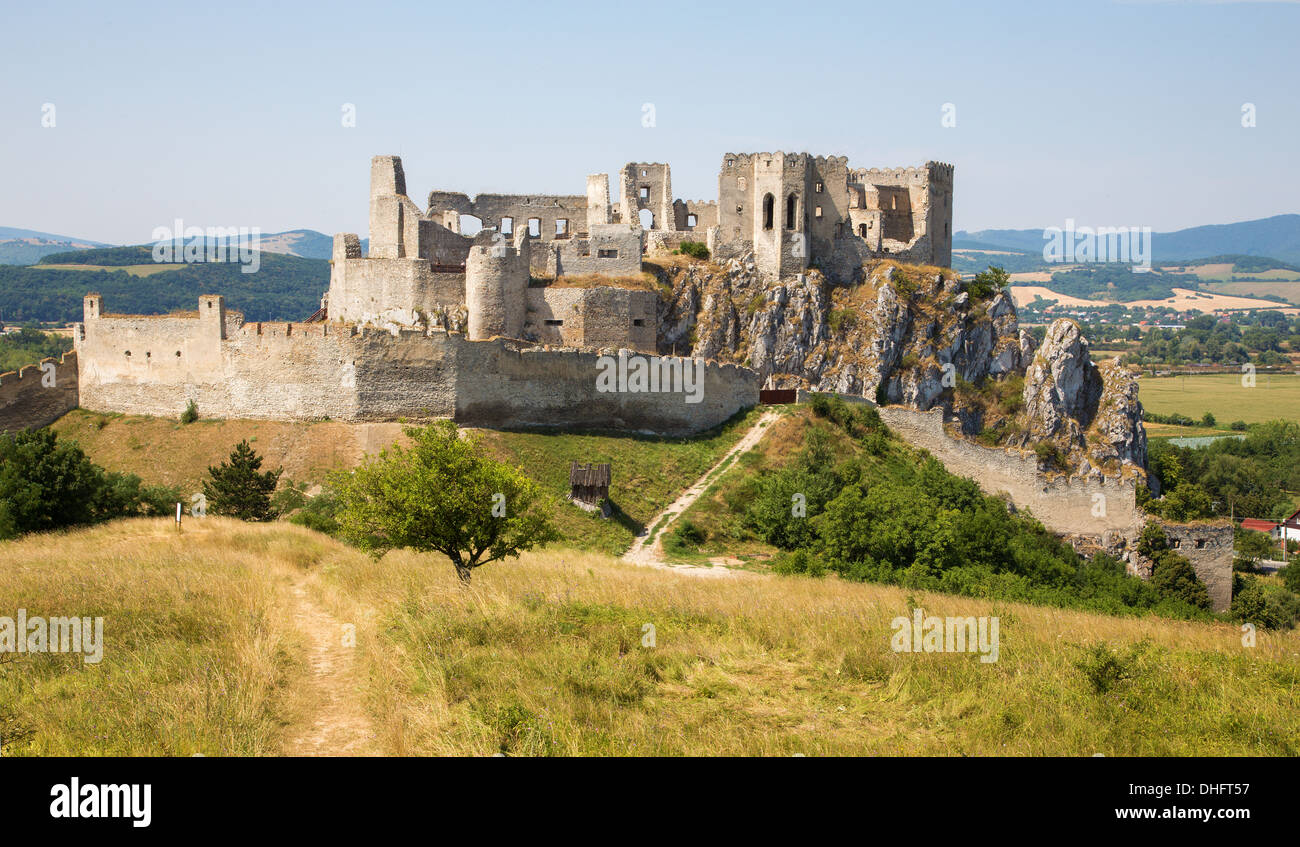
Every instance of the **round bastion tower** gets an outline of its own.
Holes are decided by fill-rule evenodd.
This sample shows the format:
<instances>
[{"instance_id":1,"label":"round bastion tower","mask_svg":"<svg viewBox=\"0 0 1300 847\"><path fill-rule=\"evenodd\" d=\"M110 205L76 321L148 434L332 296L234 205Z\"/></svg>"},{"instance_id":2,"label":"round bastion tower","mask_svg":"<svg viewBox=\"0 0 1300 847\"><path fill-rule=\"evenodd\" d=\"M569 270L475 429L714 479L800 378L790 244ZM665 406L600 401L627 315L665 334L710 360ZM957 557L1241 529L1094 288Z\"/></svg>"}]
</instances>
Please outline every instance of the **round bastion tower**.
<instances>
[{"instance_id":1,"label":"round bastion tower","mask_svg":"<svg viewBox=\"0 0 1300 847\"><path fill-rule=\"evenodd\" d=\"M489 245L476 245L471 248L466 260L466 305L468 313L467 337L471 340L485 340L497 336L518 338L522 336L526 315L526 302L529 277L529 253L527 235L522 233L514 248L500 242Z\"/></svg>"}]
</instances>

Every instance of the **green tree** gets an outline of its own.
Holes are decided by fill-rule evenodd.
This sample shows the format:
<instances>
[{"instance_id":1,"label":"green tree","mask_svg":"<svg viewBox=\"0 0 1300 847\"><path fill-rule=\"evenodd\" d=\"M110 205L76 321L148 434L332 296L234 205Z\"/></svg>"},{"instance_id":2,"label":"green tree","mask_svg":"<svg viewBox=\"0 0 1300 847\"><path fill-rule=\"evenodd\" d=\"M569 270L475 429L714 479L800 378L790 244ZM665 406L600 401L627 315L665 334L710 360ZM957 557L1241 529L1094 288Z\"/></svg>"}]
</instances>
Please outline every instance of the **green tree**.
<instances>
[{"instance_id":1,"label":"green tree","mask_svg":"<svg viewBox=\"0 0 1300 847\"><path fill-rule=\"evenodd\" d=\"M1294 561L1281 571L1281 575L1288 590L1300 595L1300 564Z\"/></svg>"},{"instance_id":2,"label":"green tree","mask_svg":"<svg viewBox=\"0 0 1300 847\"><path fill-rule=\"evenodd\" d=\"M1239 558L1247 561L1252 569L1256 567L1259 560L1272 558L1277 548L1275 544L1267 534L1262 532L1246 530L1238 530L1235 539L1236 552Z\"/></svg>"},{"instance_id":3,"label":"green tree","mask_svg":"<svg viewBox=\"0 0 1300 847\"><path fill-rule=\"evenodd\" d=\"M469 583L474 569L489 562L517 556L522 552L558 539L558 533L538 505L541 489L519 469L489 458L483 452L476 435L461 433L452 421L440 421L424 428L406 428L406 434L415 442L408 450L396 444L351 473L335 476L340 506L337 518L343 537L375 555L399 548L441 552L450 559L463 583Z\"/></svg>"},{"instance_id":4,"label":"green tree","mask_svg":"<svg viewBox=\"0 0 1300 847\"><path fill-rule=\"evenodd\" d=\"M277 486L282 469L260 472L263 460L251 447L247 440L242 440L231 454L228 460L217 467L208 467L209 480L203 482L203 493L212 514L229 516L248 521L267 521L275 517L270 498Z\"/></svg>"},{"instance_id":5,"label":"green tree","mask_svg":"<svg viewBox=\"0 0 1300 847\"><path fill-rule=\"evenodd\" d=\"M178 490L161 486L144 486L136 475L107 472L89 460L74 442L59 442L55 433L48 429L20 431L0 438L0 538L11 538L29 532L50 530L128 516L166 514L179 497Z\"/></svg>"},{"instance_id":6,"label":"green tree","mask_svg":"<svg viewBox=\"0 0 1300 847\"><path fill-rule=\"evenodd\" d=\"M977 300L989 299L1009 286L1010 282L1008 273L1000 266L989 266L987 270L976 274L966 287L972 299Z\"/></svg>"},{"instance_id":7,"label":"green tree","mask_svg":"<svg viewBox=\"0 0 1300 847\"><path fill-rule=\"evenodd\" d=\"M56 434L48 429L22 431L0 439L0 538L12 538L28 532L48 530L91 522L97 518L96 506L103 502L103 492L106 482L102 469L92 463L75 443L58 442Z\"/></svg>"}]
</instances>

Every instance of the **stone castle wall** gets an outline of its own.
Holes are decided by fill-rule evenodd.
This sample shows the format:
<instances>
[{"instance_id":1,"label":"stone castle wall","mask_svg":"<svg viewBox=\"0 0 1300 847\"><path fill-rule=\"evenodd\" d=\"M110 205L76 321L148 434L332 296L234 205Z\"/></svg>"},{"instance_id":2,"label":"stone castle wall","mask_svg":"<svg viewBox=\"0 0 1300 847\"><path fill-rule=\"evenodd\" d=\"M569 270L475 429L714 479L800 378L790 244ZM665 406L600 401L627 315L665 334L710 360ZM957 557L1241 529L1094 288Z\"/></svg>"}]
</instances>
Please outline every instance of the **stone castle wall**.
<instances>
[{"instance_id":1,"label":"stone castle wall","mask_svg":"<svg viewBox=\"0 0 1300 847\"><path fill-rule=\"evenodd\" d=\"M731 365L702 363L701 403L687 403L685 392L599 392L599 353L570 350L545 350L503 338L475 342L458 333L404 329L392 331L330 324L243 323L235 316L221 316L220 298L210 298L213 316L117 317L99 314L87 299L87 318L75 334L81 405L90 410L175 417L193 400L204 416L295 420L327 418L356 421L449 418L465 423L501 427L545 426L626 429L686 435L715 426L758 400L759 378L754 372Z\"/></svg>"},{"instance_id":2,"label":"stone castle wall","mask_svg":"<svg viewBox=\"0 0 1300 847\"><path fill-rule=\"evenodd\" d=\"M950 435L945 431L941 410L919 411L899 406L879 406L878 411L883 421L907 443L927 450L951 472L974 480L987 495L1006 494L1018 508L1026 509L1049 530L1059 535L1092 537L1097 545L1114 550L1132 546L1148 518L1137 506L1133 483L1118 479L1092 480L1048 478L1038 471L1036 457L983 446ZM1158 521L1173 548L1190 560L1200 580L1206 585L1215 612L1227 611L1231 603L1233 528L1229 521L1180 524ZM1149 579L1151 563L1131 551L1125 555L1130 573ZM842 400L876 406L867 398L839 395ZM797 402L807 402L813 394L801 388L797 393Z\"/></svg>"},{"instance_id":3,"label":"stone castle wall","mask_svg":"<svg viewBox=\"0 0 1300 847\"><path fill-rule=\"evenodd\" d=\"M77 407L79 402L78 373L78 358L75 352L69 352L57 358L46 358L37 363L24 366L17 371L0 374L0 433L46 426L67 412Z\"/></svg>"},{"instance_id":4,"label":"stone castle wall","mask_svg":"<svg viewBox=\"0 0 1300 847\"><path fill-rule=\"evenodd\" d=\"M1205 584L1214 611L1221 612L1230 608L1232 597L1233 572L1231 567L1234 537L1233 526L1230 521L1221 520L1181 524L1156 521L1165 534L1171 548L1190 561L1200 581ZM1144 576L1149 576L1149 562L1142 560L1137 569Z\"/></svg>"},{"instance_id":5,"label":"stone castle wall","mask_svg":"<svg viewBox=\"0 0 1300 847\"><path fill-rule=\"evenodd\" d=\"M636 350L653 352L656 348L657 336L656 323L658 295L652 291L601 286L589 288L548 286L529 289L527 293L528 320L524 328L525 336L544 344L591 348L595 349L629 347Z\"/></svg>"},{"instance_id":6,"label":"stone castle wall","mask_svg":"<svg viewBox=\"0 0 1300 847\"><path fill-rule=\"evenodd\" d=\"M999 448L990 448L951 436L944 430L942 410L918 411L898 406L879 407L880 415L889 427L911 444L928 450L953 473L973 479L989 494L1006 493L1018 507L1028 510L1049 529L1056 533L1103 536L1115 532L1130 534L1140 529L1143 519L1136 506L1133 483L1115 479L1101 481L1046 477L1039 471L1036 456L1024 456Z\"/></svg>"}]
</instances>

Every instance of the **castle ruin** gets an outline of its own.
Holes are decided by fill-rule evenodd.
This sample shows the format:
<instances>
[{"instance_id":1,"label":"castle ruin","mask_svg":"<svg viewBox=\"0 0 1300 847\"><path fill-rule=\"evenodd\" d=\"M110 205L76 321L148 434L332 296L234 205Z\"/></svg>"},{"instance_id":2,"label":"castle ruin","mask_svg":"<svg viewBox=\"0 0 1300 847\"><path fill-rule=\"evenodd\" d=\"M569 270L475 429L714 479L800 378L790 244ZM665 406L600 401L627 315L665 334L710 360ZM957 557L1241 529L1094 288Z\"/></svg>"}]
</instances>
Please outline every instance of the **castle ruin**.
<instances>
[{"instance_id":1,"label":"castle ruin","mask_svg":"<svg viewBox=\"0 0 1300 847\"><path fill-rule=\"evenodd\" d=\"M631 162L622 169L618 202L611 201L609 175L589 175L584 195L478 195L432 190L424 212L408 196L402 162L393 155L371 159L368 254L355 233L335 235L329 289L316 316L303 323L246 322L217 295L200 296L197 312L161 316L111 315L98 293L85 297L83 322L74 331L81 405L92 410L172 416L192 401L207 415L251 418L373 420L445 418L492 426L536 425L605 427L687 435L713 426L758 401L759 376L744 366L694 360L663 365L701 374L698 393L674 385L646 392L597 390L598 356L654 354L658 337L659 290L642 271L642 257L702 239L717 257L752 255L762 277L777 280L816 265L837 281L853 282L863 260L876 256L944 266L950 262L952 167L933 163L914 169L854 171L843 157L759 153L724 155L716 203L673 199L668 165ZM483 228L472 236L461 230L465 217L479 218Z\"/></svg>"}]
</instances>

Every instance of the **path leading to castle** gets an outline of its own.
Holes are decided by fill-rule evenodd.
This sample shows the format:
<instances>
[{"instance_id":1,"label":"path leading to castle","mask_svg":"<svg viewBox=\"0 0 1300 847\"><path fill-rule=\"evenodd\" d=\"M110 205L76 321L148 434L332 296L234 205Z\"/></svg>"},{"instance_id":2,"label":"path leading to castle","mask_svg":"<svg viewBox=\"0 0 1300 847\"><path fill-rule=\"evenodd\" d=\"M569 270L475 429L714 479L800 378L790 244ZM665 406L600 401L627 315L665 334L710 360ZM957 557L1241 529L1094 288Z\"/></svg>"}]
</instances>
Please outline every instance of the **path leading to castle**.
<instances>
[{"instance_id":1,"label":"path leading to castle","mask_svg":"<svg viewBox=\"0 0 1300 847\"><path fill-rule=\"evenodd\" d=\"M721 564L708 567L680 564L671 564L666 561L662 547L662 540L669 531L673 523L702 495L714 478L714 474L720 467L756 446L768 429L778 418L777 411L766 411L737 443L709 470L671 504L649 521L646 529L623 556L623 560L633 563L701 576L727 577L734 576L737 572ZM649 534L658 528L652 543Z\"/></svg>"},{"instance_id":2,"label":"path leading to castle","mask_svg":"<svg viewBox=\"0 0 1300 847\"><path fill-rule=\"evenodd\" d=\"M284 754L294 756L361 756L378 754L373 745L374 730L362 704L354 647L344 645L342 623L311 598L309 584L316 576L304 574L297 577L290 589L294 623L308 640L310 667L305 689L299 693L304 717L286 733Z\"/></svg>"}]
</instances>

